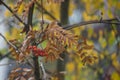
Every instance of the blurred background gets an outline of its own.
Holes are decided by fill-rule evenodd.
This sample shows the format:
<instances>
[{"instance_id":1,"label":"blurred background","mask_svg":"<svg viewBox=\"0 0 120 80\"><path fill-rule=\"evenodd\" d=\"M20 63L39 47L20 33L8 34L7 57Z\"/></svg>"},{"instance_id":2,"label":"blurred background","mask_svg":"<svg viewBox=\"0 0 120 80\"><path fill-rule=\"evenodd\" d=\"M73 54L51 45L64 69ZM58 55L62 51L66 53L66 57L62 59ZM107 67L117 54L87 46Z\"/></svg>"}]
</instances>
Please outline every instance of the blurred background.
<instances>
[{"instance_id":1,"label":"blurred background","mask_svg":"<svg viewBox=\"0 0 120 80\"><path fill-rule=\"evenodd\" d=\"M98 56L98 60L93 64L89 65L84 65L81 63L79 58L72 54L72 55L63 54L61 55L64 59L64 61L59 60L52 62L44 63L45 70L46 69L49 73L49 74L53 73L53 75L52 80L120 80L120 25L116 24L95 23L91 24L79 26L78 24L75 28L70 29L71 32L79 36L82 36L87 39L88 44L93 45L94 45L94 49L89 52L93 53ZM55 20L61 23L62 26L68 25L77 24L81 22L97 20L99 21L106 20L114 20L110 22L119 22L120 20L119 15L120 17L120 0L64 0L61 4L44 2L43 9L44 7L44 20L49 21L47 22L55 21ZM23 25L19 22L16 19L4 6L0 4L0 33L2 33L8 40L13 39L19 38L21 41L21 37L25 35L20 34L21 30L22 32ZM2 37L0 37L0 80L6 80L9 75L10 71L13 67L16 67L15 61L10 55L3 57L3 56L9 52L8 47L8 46ZM33 19L34 28L37 29L40 25L39 21L41 20L41 12L40 14L41 9L39 7L35 6L34 14ZM9 6L13 9L14 9L14 4L15 4L17 0L2 0ZM24 4L22 4L17 14L21 17L22 11L24 7ZM12 62L12 65L8 64Z\"/></svg>"}]
</instances>

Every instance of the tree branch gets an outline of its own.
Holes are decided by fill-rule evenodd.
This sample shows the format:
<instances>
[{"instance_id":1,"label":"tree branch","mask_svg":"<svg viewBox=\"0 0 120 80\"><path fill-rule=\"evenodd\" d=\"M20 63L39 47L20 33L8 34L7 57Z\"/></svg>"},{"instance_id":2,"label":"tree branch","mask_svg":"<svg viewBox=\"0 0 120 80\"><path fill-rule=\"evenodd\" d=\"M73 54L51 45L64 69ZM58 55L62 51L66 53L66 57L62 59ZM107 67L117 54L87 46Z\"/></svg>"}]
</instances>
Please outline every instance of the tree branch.
<instances>
[{"instance_id":1,"label":"tree branch","mask_svg":"<svg viewBox=\"0 0 120 80\"><path fill-rule=\"evenodd\" d=\"M28 33L30 29L30 25L32 27L33 14L34 10L34 2L31 7L29 9L28 17L27 26L25 26L23 30L25 30L26 33ZM39 80L40 78L39 65L38 61L38 57L34 56L33 58L34 64L34 70L35 80Z\"/></svg>"},{"instance_id":2,"label":"tree branch","mask_svg":"<svg viewBox=\"0 0 120 80\"><path fill-rule=\"evenodd\" d=\"M37 23L41 23L42 21L42 19L41 19L34 21L33 24L34 25ZM44 24L50 24L52 22L49 20L43 20L44 22Z\"/></svg>"},{"instance_id":3,"label":"tree branch","mask_svg":"<svg viewBox=\"0 0 120 80\"><path fill-rule=\"evenodd\" d=\"M62 27L65 29L69 29L67 30L74 28L85 25L92 24L102 23L107 24L113 24L120 25L120 22L110 22L112 21L116 21L118 19L114 18L113 19L109 19L98 21L100 20L95 20L91 21L93 20L89 21L85 21L77 23L70 25L66 25Z\"/></svg>"},{"instance_id":4,"label":"tree branch","mask_svg":"<svg viewBox=\"0 0 120 80\"><path fill-rule=\"evenodd\" d=\"M4 5L16 18L25 26L26 26L26 23L25 23L14 13L10 7L5 4L2 0L0 0L0 3Z\"/></svg>"},{"instance_id":5,"label":"tree branch","mask_svg":"<svg viewBox=\"0 0 120 80\"><path fill-rule=\"evenodd\" d=\"M17 52L21 53L20 52L20 50L14 45L10 42L0 33L0 36L5 40L7 44L13 47L16 51Z\"/></svg>"},{"instance_id":6,"label":"tree branch","mask_svg":"<svg viewBox=\"0 0 120 80\"><path fill-rule=\"evenodd\" d=\"M4 59L4 58L8 57L13 50L10 51L5 54L0 56L0 60Z\"/></svg>"},{"instance_id":7,"label":"tree branch","mask_svg":"<svg viewBox=\"0 0 120 80\"><path fill-rule=\"evenodd\" d=\"M26 34L30 29L30 25L32 27L33 14L34 8L34 2L31 7L29 9L28 20L26 28Z\"/></svg>"},{"instance_id":8,"label":"tree branch","mask_svg":"<svg viewBox=\"0 0 120 80\"><path fill-rule=\"evenodd\" d=\"M68 21L69 15L69 6L70 0L65 0L65 1L61 3L60 10L60 21L61 25L64 25L69 23L69 19Z\"/></svg>"},{"instance_id":9,"label":"tree branch","mask_svg":"<svg viewBox=\"0 0 120 80\"><path fill-rule=\"evenodd\" d=\"M35 80L40 80L40 73L39 68L38 57L34 56L33 58L34 62L34 70Z\"/></svg>"},{"instance_id":10,"label":"tree branch","mask_svg":"<svg viewBox=\"0 0 120 80\"><path fill-rule=\"evenodd\" d=\"M47 72L46 74L45 69L42 62L40 62L40 66L42 73L42 80L47 80Z\"/></svg>"},{"instance_id":11,"label":"tree branch","mask_svg":"<svg viewBox=\"0 0 120 80\"><path fill-rule=\"evenodd\" d=\"M69 19L69 15L68 11L69 13L69 8L70 0L65 0L65 1L61 3L60 8L60 23L57 23L60 25L65 25L69 23L69 21L67 20L69 20L68 17ZM67 56L64 51L60 56L64 61L65 59L64 63L63 61L58 59L57 62L57 72L59 73L65 71L65 66L67 62L68 57ZM61 74L58 75L58 80L64 80L65 79L65 75ZM63 27L64 26L62 26L62 27Z\"/></svg>"},{"instance_id":12,"label":"tree branch","mask_svg":"<svg viewBox=\"0 0 120 80\"><path fill-rule=\"evenodd\" d=\"M44 13L48 15L53 19L57 21L58 21L55 17L46 10L40 3L36 2L37 7L38 6L37 8L40 12L41 10L42 9ZM41 8L41 9L40 10L40 8Z\"/></svg>"}]
</instances>

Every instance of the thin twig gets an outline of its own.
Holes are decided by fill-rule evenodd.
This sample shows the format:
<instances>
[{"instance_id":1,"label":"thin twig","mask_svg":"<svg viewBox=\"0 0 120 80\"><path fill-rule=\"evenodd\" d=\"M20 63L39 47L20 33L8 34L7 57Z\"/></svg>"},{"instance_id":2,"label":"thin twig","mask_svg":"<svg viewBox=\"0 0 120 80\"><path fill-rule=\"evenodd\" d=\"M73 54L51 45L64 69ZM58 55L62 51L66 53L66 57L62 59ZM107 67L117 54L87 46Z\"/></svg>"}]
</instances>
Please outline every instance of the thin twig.
<instances>
[{"instance_id":1,"label":"thin twig","mask_svg":"<svg viewBox=\"0 0 120 80\"><path fill-rule=\"evenodd\" d=\"M5 54L0 56L0 60L1 60L9 56L13 50L10 51Z\"/></svg>"},{"instance_id":2,"label":"thin twig","mask_svg":"<svg viewBox=\"0 0 120 80\"><path fill-rule=\"evenodd\" d=\"M85 25L92 24L102 23L107 24L113 24L120 25L120 22L111 22L109 21L114 21L118 19L107 19L105 20L100 20L102 21L96 20L91 21L93 20L90 21L85 21L77 23L70 25L66 25L62 27L65 29L69 29L67 30L74 28Z\"/></svg>"},{"instance_id":3,"label":"thin twig","mask_svg":"<svg viewBox=\"0 0 120 80\"><path fill-rule=\"evenodd\" d=\"M120 20L119 16L116 16L117 19L120 23Z\"/></svg>"},{"instance_id":4,"label":"thin twig","mask_svg":"<svg viewBox=\"0 0 120 80\"><path fill-rule=\"evenodd\" d=\"M58 18L56 18L45 9L39 2L36 2L37 7L38 6L37 8L40 12L41 10L42 9L44 13L51 17L53 19L57 21L60 21L56 19Z\"/></svg>"},{"instance_id":5,"label":"thin twig","mask_svg":"<svg viewBox=\"0 0 120 80\"><path fill-rule=\"evenodd\" d=\"M117 41L116 47L117 45L117 52L116 50L118 56L120 53L119 47L120 43L119 36L120 38L120 33L119 28L120 30L120 26L119 24L117 28L116 29L118 30L114 30L116 36L115 37ZM119 16L116 16L118 22L120 22L120 20ZM113 27L112 27L113 29L115 28Z\"/></svg>"},{"instance_id":6,"label":"thin twig","mask_svg":"<svg viewBox=\"0 0 120 80\"><path fill-rule=\"evenodd\" d=\"M43 65L41 61L40 63L40 67L43 75L44 80L46 77L46 73Z\"/></svg>"},{"instance_id":7,"label":"thin twig","mask_svg":"<svg viewBox=\"0 0 120 80\"><path fill-rule=\"evenodd\" d=\"M25 27L26 25L26 23L25 23L16 15L12 9L1 0L0 0L0 4L1 3L14 15Z\"/></svg>"},{"instance_id":8,"label":"thin twig","mask_svg":"<svg viewBox=\"0 0 120 80\"><path fill-rule=\"evenodd\" d=\"M50 75L47 74L44 67L42 62L40 62L40 66L42 73L42 80L46 80L51 77L50 76Z\"/></svg>"},{"instance_id":9,"label":"thin twig","mask_svg":"<svg viewBox=\"0 0 120 80\"><path fill-rule=\"evenodd\" d=\"M43 28L44 20L43 13L43 9L42 7L41 14L42 18L41 27L42 32L43 32ZM41 0L41 6L43 6L43 0Z\"/></svg>"},{"instance_id":10,"label":"thin twig","mask_svg":"<svg viewBox=\"0 0 120 80\"><path fill-rule=\"evenodd\" d=\"M42 21L42 19L41 19L34 21L33 24L34 25L37 23L41 23ZM45 20L44 18L44 24L50 24L52 22L49 20Z\"/></svg>"},{"instance_id":11,"label":"thin twig","mask_svg":"<svg viewBox=\"0 0 120 80\"><path fill-rule=\"evenodd\" d=\"M10 42L0 33L0 36L5 40L7 44L13 47L16 51L17 52L21 53L20 52L19 49L14 45Z\"/></svg>"}]
</instances>

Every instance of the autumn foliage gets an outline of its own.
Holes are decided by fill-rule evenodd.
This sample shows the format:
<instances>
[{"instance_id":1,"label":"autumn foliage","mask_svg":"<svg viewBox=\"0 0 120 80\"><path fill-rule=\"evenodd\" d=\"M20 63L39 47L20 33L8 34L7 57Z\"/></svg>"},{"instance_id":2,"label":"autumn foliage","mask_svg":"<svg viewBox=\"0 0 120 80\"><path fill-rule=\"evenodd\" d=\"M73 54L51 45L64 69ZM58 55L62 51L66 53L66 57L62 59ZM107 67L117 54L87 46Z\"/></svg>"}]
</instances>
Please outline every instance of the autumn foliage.
<instances>
[{"instance_id":1,"label":"autumn foliage","mask_svg":"<svg viewBox=\"0 0 120 80\"><path fill-rule=\"evenodd\" d=\"M28 1L22 0L18 0L12 10L11 8L10 8L6 5L5 5L10 11L24 26L21 31L20 34L25 34L25 36L21 36L23 40L19 41L19 38L12 39L7 41L9 45L9 49L11 52L11 57L20 63L27 62L30 57L30 59L35 57L36 58L40 57L44 57L44 58L46 62L51 61L55 61L58 59L64 61L64 60L60 55L65 52L69 55L69 54L73 54L78 56L84 65L88 63L89 64L93 63L96 58L97 60L97 56L91 55L84 51L82 50L90 50L94 47L87 44L87 40L83 38L81 38L82 42L78 42L79 38L77 35L75 35L71 32L62 28L62 26L58 25L58 22L56 21L52 21L46 25L44 27L43 12L43 5L45 2L42 0L32 0ZM34 80L33 73L34 70L25 68L14 68L11 72L9 78L10 80L17 79L23 80L27 80L32 78ZM42 21L40 27L40 29L35 30L32 25L32 21L33 7L35 5L39 5L42 7L41 9ZM64 0L46 0L46 3L52 3L53 4L60 3L64 2ZM46 44L44 48L40 45L44 42L46 42ZM74 53L71 52L73 48L75 48ZM22 13L20 15L19 12L21 9ZM26 23L26 19L28 19L28 23ZM27 76L30 75L31 73L31 76ZM3 4L5 3L3 2L2 2ZM20 7L23 6L23 8ZM20 17L17 16L19 15ZM17 75L12 75L15 74ZM37 71L36 69L35 71Z\"/></svg>"},{"instance_id":2,"label":"autumn foliage","mask_svg":"<svg viewBox=\"0 0 120 80\"><path fill-rule=\"evenodd\" d=\"M8 4L8 9L17 20L18 18L19 32L14 34L17 36L7 39L6 37L6 41L9 45L10 57L11 58L17 62L18 64L22 64L27 63L31 66L31 68L18 66L14 68L13 69L10 73L9 78L11 80L27 80L32 79L30 80L35 80L37 74L41 74L39 71L42 71L42 79L48 77L47 73L43 72L46 71L52 74L52 72L50 72L41 67L41 62L50 63L48 62L52 63L58 60L65 62L64 57L60 55L64 54L68 56L69 56L70 60L68 59L69 62L66 65L66 69L69 73L65 72L54 73L53 72L55 78L52 77L53 75L50 75L51 80L58 80L55 75L59 76L61 74L72 75L75 70L76 72L74 76L73 76L72 80L76 80L81 78L73 78L76 76L80 77L79 76L80 74L84 74L85 73L81 69L86 66L90 67L94 72L95 75L100 75L96 77L104 76L101 74L106 73L105 74L105 80L112 79L110 80L115 80L113 76L117 76L118 80L120 75L119 76L120 71L119 69L120 65L119 62L119 58L117 52L117 50L119 54L119 46L120 48L119 39L119 31L117 27L120 23L119 22L119 18L115 19L114 19L112 14L109 12L113 12L112 11L108 11L109 15L108 16L112 17L109 21L109 19L102 20L105 19L101 16L106 16L102 13L100 17L100 21L94 14L96 12L91 10L94 8L97 10L99 8L103 10L104 13L105 11L104 9L100 7L97 2L93 0L88 2L87 4L87 0L82 0L82 1L85 5L84 9L85 8L86 10L81 13L84 20L90 20L97 19L93 21L87 21L82 23L74 24L69 28L70 25L65 26L61 25L59 20L58 18L60 15L55 13L60 9L61 4L66 0L19 0L14 3L16 3L13 7L9 9L9 5ZM95 23L106 24L102 26L106 26L107 26L104 31L103 27L99 31L98 28L93 29L92 25L89 26L88 24L97 24ZM117 44L117 47L108 48L110 47L108 46L116 46ZM92 2L97 3L92 5L88 4L90 3L94 3ZM108 72L103 71L107 68L108 68ZM114 7L116 3L118 7L119 5L115 1L114 5ZM85 25L87 26L77 27L80 25ZM48 7L51 7L55 9L48 9ZM18 34L20 34L23 36L18 37ZM77 70L82 71L78 73L77 74ZM1 1L1 5L5 2ZM54 15L58 17L56 18L52 15L56 14ZM97 0L101 2L98 2L102 4L102 1ZM108 0L108 3L113 3ZM98 63L98 65L97 65L93 63ZM115 48L114 52L112 49ZM49 13L50 10L52 14ZM49 19L48 21L44 19ZM109 71L111 71L110 74L109 73L108 75ZM49 80L48 78L44 80ZM83 28L83 27L87 27L88 28ZM67 30L67 29L71 29L72 30ZM96 42L97 44L97 49L96 46ZM69 5L72 6L73 9L73 5ZM109 62L109 64L106 63ZM57 10L56 8L57 5ZM18 31L13 31L16 32ZM96 41L95 43L93 42ZM104 59L106 58L107 60ZM28 61L31 60L33 61ZM37 64L37 69L36 67Z\"/></svg>"}]
</instances>

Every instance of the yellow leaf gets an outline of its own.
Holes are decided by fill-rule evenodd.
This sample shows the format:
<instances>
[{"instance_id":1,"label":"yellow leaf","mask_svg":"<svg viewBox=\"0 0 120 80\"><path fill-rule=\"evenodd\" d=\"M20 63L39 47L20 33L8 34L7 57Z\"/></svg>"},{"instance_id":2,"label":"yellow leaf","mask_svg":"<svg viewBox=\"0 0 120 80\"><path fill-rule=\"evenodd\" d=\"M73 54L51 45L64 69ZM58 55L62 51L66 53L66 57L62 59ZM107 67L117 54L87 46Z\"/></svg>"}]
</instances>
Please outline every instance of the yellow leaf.
<instances>
[{"instance_id":1,"label":"yellow leaf","mask_svg":"<svg viewBox=\"0 0 120 80\"><path fill-rule=\"evenodd\" d=\"M120 76L119 73L115 72L113 72L111 78L111 80L120 80Z\"/></svg>"},{"instance_id":2,"label":"yellow leaf","mask_svg":"<svg viewBox=\"0 0 120 80\"><path fill-rule=\"evenodd\" d=\"M118 61L117 60L113 60L112 63L115 67L116 68L118 69L120 66Z\"/></svg>"},{"instance_id":3,"label":"yellow leaf","mask_svg":"<svg viewBox=\"0 0 120 80\"><path fill-rule=\"evenodd\" d=\"M68 63L67 63L66 67L67 71L71 73L72 72L74 71L75 67L74 63L70 62Z\"/></svg>"},{"instance_id":4,"label":"yellow leaf","mask_svg":"<svg viewBox=\"0 0 120 80\"><path fill-rule=\"evenodd\" d=\"M99 55L101 60L104 59L104 54L103 53L99 53L101 54Z\"/></svg>"},{"instance_id":5,"label":"yellow leaf","mask_svg":"<svg viewBox=\"0 0 120 80\"><path fill-rule=\"evenodd\" d=\"M117 59L116 53L113 53L111 56L112 61L113 60Z\"/></svg>"},{"instance_id":6,"label":"yellow leaf","mask_svg":"<svg viewBox=\"0 0 120 80\"><path fill-rule=\"evenodd\" d=\"M6 17L10 17L12 15L7 9L4 14Z\"/></svg>"},{"instance_id":7,"label":"yellow leaf","mask_svg":"<svg viewBox=\"0 0 120 80\"><path fill-rule=\"evenodd\" d=\"M107 46L107 42L106 41L103 37L99 37L99 43L100 43L102 48L105 48Z\"/></svg>"},{"instance_id":8,"label":"yellow leaf","mask_svg":"<svg viewBox=\"0 0 120 80\"><path fill-rule=\"evenodd\" d=\"M18 10L18 14L22 14L24 9L25 5L23 2Z\"/></svg>"}]
</instances>

